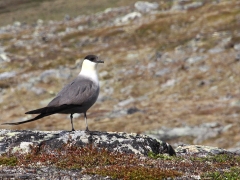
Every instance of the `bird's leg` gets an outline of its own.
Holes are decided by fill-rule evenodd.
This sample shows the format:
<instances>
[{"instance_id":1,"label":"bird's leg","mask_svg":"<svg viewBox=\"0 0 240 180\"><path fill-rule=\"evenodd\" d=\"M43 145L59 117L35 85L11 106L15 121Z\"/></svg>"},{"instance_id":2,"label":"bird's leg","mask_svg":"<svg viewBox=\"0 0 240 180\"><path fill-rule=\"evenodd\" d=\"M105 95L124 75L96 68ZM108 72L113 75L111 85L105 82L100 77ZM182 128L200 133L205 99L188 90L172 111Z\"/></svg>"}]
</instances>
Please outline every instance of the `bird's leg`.
<instances>
[{"instance_id":1,"label":"bird's leg","mask_svg":"<svg viewBox=\"0 0 240 180\"><path fill-rule=\"evenodd\" d=\"M84 114L86 127L86 130L85 131L89 132L87 120L87 116L85 111Z\"/></svg>"},{"instance_id":2,"label":"bird's leg","mask_svg":"<svg viewBox=\"0 0 240 180\"><path fill-rule=\"evenodd\" d=\"M72 127L72 131L76 131L75 130L73 126L73 120L72 120L73 118L73 114L70 114L71 122Z\"/></svg>"}]
</instances>

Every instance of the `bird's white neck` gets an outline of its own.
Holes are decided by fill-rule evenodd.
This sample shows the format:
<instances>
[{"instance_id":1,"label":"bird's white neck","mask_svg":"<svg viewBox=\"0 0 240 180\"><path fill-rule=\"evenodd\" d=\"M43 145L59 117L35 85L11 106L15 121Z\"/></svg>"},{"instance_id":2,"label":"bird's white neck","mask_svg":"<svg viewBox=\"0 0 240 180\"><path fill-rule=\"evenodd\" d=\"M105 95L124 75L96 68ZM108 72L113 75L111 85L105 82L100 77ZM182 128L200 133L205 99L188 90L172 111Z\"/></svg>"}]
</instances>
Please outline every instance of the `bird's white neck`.
<instances>
[{"instance_id":1,"label":"bird's white neck","mask_svg":"<svg viewBox=\"0 0 240 180\"><path fill-rule=\"evenodd\" d=\"M88 60L84 60L82 64L82 68L80 73L78 74L89 78L90 78L95 82L98 84L97 66L97 63L92 62Z\"/></svg>"}]
</instances>

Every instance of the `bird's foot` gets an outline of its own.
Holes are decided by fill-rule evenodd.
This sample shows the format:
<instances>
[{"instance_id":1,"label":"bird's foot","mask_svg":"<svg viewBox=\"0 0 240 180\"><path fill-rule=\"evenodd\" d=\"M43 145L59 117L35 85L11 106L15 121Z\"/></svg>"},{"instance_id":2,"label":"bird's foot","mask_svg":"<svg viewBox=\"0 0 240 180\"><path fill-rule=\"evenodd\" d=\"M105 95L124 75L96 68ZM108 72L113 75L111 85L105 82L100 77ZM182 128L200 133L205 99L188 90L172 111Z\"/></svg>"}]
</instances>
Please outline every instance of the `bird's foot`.
<instances>
[{"instance_id":1,"label":"bird's foot","mask_svg":"<svg viewBox=\"0 0 240 180\"><path fill-rule=\"evenodd\" d=\"M86 132L90 132L90 131L87 126L85 130Z\"/></svg>"},{"instance_id":2,"label":"bird's foot","mask_svg":"<svg viewBox=\"0 0 240 180\"><path fill-rule=\"evenodd\" d=\"M73 129L72 127L72 131L75 131L74 127Z\"/></svg>"}]
</instances>

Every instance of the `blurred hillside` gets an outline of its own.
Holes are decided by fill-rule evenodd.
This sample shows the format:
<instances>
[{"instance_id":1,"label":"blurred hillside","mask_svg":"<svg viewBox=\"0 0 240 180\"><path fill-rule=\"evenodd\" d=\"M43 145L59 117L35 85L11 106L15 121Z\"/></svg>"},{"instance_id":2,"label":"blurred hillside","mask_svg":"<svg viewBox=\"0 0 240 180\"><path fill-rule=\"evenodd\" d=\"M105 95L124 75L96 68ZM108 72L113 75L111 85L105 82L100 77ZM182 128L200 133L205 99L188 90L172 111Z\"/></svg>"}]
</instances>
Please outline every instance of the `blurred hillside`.
<instances>
[{"instance_id":1,"label":"blurred hillside","mask_svg":"<svg viewBox=\"0 0 240 180\"><path fill-rule=\"evenodd\" d=\"M240 36L240 2L236 0L220 0L197 1L190 0L154 1L157 3L135 3L135 1L91 1L91 3L79 4L57 0L53 1L24 1L12 0L6 2L1 0L0 11L1 20L0 35L0 122L19 121L33 117L23 114L27 111L45 106L68 81L72 79L79 73L81 60L88 54L96 54L106 62L99 66L99 78L101 82L101 88L99 100L88 112L89 130L108 131L120 131L142 133L146 133L172 143L202 144L227 148L235 148L240 147ZM18 126L2 126L2 128L48 130L70 130L70 121L67 115L53 115L34 122ZM85 125L82 116L75 116L75 129L84 129Z\"/></svg>"},{"instance_id":2,"label":"blurred hillside","mask_svg":"<svg viewBox=\"0 0 240 180\"><path fill-rule=\"evenodd\" d=\"M40 19L48 21L49 20L62 20L66 16L74 17L83 14L87 15L105 10L107 8L125 6L133 5L133 3L137 1L133 0L91 0L79 1L78 0L77 4L75 0L67 0L69 1L61 0L5 0L0 0L0 26L11 24L17 21L24 23L32 24L36 23L36 20ZM150 0L150 2L154 0Z\"/></svg>"}]
</instances>

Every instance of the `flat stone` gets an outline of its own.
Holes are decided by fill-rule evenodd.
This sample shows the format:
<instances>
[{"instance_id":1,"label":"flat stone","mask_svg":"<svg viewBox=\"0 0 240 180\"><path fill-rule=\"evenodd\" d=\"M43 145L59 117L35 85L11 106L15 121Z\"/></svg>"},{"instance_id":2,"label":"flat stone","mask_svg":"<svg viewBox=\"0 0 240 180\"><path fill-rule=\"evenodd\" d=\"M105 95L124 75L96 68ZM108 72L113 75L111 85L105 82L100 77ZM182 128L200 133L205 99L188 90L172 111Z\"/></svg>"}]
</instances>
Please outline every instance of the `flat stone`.
<instances>
[{"instance_id":1,"label":"flat stone","mask_svg":"<svg viewBox=\"0 0 240 180\"><path fill-rule=\"evenodd\" d=\"M90 144L96 147L101 148L105 148L112 152L128 153L133 154L143 155L147 156L150 151L156 154L161 154L166 153L170 155L174 155L175 153L173 149L169 144L159 140L154 139L146 135L142 135L133 133L128 134L123 132L104 132L92 131L88 132L84 131L74 131L70 132L66 131L30 131L26 130L22 131L14 130L0 130L0 154L8 152L11 148L11 152L15 152L28 153L30 150L30 146L42 146L44 143L43 150L50 151L61 147L66 144L70 144L76 146L85 146Z\"/></svg>"},{"instance_id":2,"label":"flat stone","mask_svg":"<svg viewBox=\"0 0 240 180\"><path fill-rule=\"evenodd\" d=\"M134 98L130 98L119 102L118 105L121 106L125 106L135 101L135 99Z\"/></svg>"},{"instance_id":3,"label":"flat stone","mask_svg":"<svg viewBox=\"0 0 240 180\"><path fill-rule=\"evenodd\" d=\"M117 18L115 21L116 24L123 24L135 19L142 17L142 14L139 12L132 12L120 18Z\"/></svg>"},{"instance_id":4,"label":"flat stone","mask_svg":"<svg viewBox=\"0 0 240 180\"><path fill-rule=\"evenodd\" d=\"M0 80L8 79L14 77L15 77L16 73L17 72L11 71L13 72L8 72L0 73Z\"/></svg>"},{"instance_id":5,"label":"flat stone","mask_svg":"<svg viewBox=\"0 0 240 180\"><path fill-rule=\"evenodd\" d=\"M227 153L231 154L232 153L226 150L221 148L208 146L198 145L186 145L185 144L178 146L176 149L176 153L179 154L184 154L188 155L195 154L201 156L211 155L215 155Z\"/></svg>"},{"instance_id":6,"label":"flat stone","mask_svg":"<svg viewBox=\"0 0 240 180\"><path fill-rule=\"evenodd\" d=\"M156 76L163 76L171 71L170 70L169 68L164 68L160 70L155 73Z\"/></svg>"},{"instance_id":7,"label":"flat stone","mask_svg":"<svg viewBox=\"0 0 240 180\"><path fill-rule=\"evenodd\" d=\"M233 126L230 124L226 126L222 126L218 123L216 122L213 122L209 123L204 123L198 126L192 126L194 127L188 126L179 127L171 128L164 128L164 127L158 130L146 132L146 134L150 136L151 137L163 140L165 141L170 140L181 137L185 137L189 136L190 137L194 137L194 144L197 144L202 142L207 139L216 137L222 132L224 132L228 130L228 129Z\"/></svg>"},{"instance_id":8,"label":"flat stone","mask_svg":"<svg viewBox=\"0 0 240 180\"><path fill-rule=\"evenodd\" d=\"M139 1L135 3L134 6L137 10L143 13L147 13L153 10L154 10L158 9L159 5L158 3L154 2L152 3L144 1Z\"/></svg>"},{"instance_id":9,"label":"flat stone","mask_svg":"<svg viewBox=\"0 0 240 180\"><path fill-rule=\"evenodd\" d=\"M234 47L235 50L240 51L240 42L239 44L235 44Z\"/></svg>"}]
</instances>

